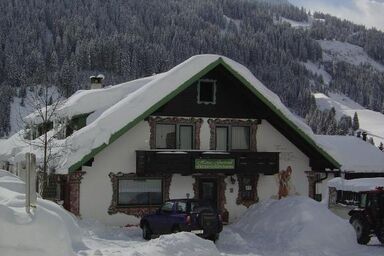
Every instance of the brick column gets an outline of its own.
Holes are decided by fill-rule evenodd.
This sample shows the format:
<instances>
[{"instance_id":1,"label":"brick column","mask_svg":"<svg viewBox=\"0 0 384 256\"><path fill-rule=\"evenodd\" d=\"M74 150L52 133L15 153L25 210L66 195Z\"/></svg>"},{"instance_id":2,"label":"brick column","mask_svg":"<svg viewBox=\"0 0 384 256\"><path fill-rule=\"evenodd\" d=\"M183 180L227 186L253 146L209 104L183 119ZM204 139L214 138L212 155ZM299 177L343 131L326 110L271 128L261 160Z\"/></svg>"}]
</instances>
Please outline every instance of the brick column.
<instances>
[{"instance_id":1,"label":"brick column","mask_svg":"<svg viewBox=\"0 0 384 256\"><path fill-rule=\"evenodd\" d=\"M308 181L308 196L313 199L315 198L316 190L316 173L313 171L307 171L304 173L306 173Z\"/></svg>"},{"instance_id":2,"label":"brick column","mask_svg":"<svg viewBox=\"0 0 384 256\"><path fill-rule=\"evenodd\" d=\"M86 172L82 171L76 171L76 172L69 174L68 180L69 186L69 211L76 215L76 216L80 216L80 186L81 180Z\"/></svg>"}]
</instances>

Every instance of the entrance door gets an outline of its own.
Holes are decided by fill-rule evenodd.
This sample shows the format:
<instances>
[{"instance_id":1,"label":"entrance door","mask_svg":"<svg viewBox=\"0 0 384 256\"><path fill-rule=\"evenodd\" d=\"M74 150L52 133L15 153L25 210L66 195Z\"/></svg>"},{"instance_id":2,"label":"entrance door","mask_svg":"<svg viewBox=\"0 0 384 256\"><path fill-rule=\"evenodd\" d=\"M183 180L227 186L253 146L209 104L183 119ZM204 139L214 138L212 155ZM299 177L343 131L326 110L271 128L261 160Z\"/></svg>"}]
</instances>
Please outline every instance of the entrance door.
<instances>
[{"instance_id":1,"label":"entrance door","mask_svg":"<svg viewBox=\"0 0 384 256\"><path fill-rule=\"evenodd\" d=\"M215 179L200 179L199 186L199 199L209 201L213 207L217 208L217 194L218 196L217 189L217 180Z\"/></svg>"}]
</instances>

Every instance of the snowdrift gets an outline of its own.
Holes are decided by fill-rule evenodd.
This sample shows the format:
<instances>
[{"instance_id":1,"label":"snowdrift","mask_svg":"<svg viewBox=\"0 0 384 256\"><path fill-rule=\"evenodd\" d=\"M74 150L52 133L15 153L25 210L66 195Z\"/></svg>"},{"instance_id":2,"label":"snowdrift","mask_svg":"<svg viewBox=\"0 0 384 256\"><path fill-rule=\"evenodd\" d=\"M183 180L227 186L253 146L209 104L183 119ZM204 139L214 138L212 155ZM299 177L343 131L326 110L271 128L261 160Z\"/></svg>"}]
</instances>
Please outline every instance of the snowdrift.
<instances>
[{"instance_id":1,"label":"snowdrift","mask_svg":"<svg viewBox=\"0 0 384 256\"><path fill-rule=\"evenodd\" d=\"M13 175L6 171L0 170L0 252L1 256L21 256L25 255L32 256L62 256L67 256L74 255L73 248L80 248L84 247L80 230L73 216L56 204L52 202L39 198L37 201L37 207L30 216L25 211L25 195L24 184L18 177Z\"/></svg>"},{"instance_id":2,"label":"snowdrift","mask_svg":"<svg viewBox=\"0 0 384 256\"><path fill-rule=\"evenodd\" d=\"M356 244L355 233L352 227L347 221L340 218L328 210L325 205L319 203L307 197L296 196L287 198L280 200L269 200L254 205L248 209L238 222L230 226L223 233L218 243L218 248L233 252L243 247L244 253L249 252L265 255L307 255L316 256L335 255L339 256L344 255L366 255L367 247ZM230 248L229 244L237 244L236 247ZM382 252L382 248L378 248L378 255Z\"/></svg>"},{"instance_id":3,"label":"snowdrift","mask_svg":"<svg viewBox=\"0 0 384 256\"><path fill-rule=\"evenodd\" d=\"M175 234L165 235L147 242L141 237L142 232L139 227L125 227L125 228L109 226L103 224L96 220L88 219L84 219L79 222L80 227L84 229L84 241L89 247L85 250L78 251L78 255L85 255L89 256L100 255L107 256L111 255L128 256L169 256L173 255L186 256L219 256L220 254L213 242L201 238L191 233L183 232Z\"/></svg>"}]
</instances>

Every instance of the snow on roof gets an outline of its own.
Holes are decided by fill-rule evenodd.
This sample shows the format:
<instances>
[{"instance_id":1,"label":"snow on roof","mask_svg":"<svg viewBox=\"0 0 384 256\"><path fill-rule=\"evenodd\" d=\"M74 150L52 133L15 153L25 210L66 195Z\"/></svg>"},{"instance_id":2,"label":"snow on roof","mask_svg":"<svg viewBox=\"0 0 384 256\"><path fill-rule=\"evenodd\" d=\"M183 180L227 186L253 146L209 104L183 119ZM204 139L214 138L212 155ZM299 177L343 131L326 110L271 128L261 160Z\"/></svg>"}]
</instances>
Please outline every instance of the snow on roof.
<instances>
[{"instance_id":1,"label":"snow on roof","mask_svg":"<svg viewBox=\"0 0 384 256\"><path fill-rule=\"evenodd\" d=\"M341 171L350 172L384 172L384 152L381 151L376 147L367 142L357 138L353 136L339 136L319 135L315 135L314 137L318 144L319 144L343 166L340 167Z\"/></svg>"},{"instance_id":2,"label":"snow on roof","mask_svg":"<svg viewBox=\"0 0 384 256\"><path fill-rule=\"evenodd\" d=\"M328 187L333 187L339 190L357 192L374 190L378 187L384 187L384 178L362 178L358 179L346 180L340 177L336 177L328 181Z\"/></svg>"},{"instance_id":3,"label":"snow on roof","mask_svg":"<svg viewBox=\"0 0 384 256\"><path fill-rule=\"evenodd\" d=\"M143 78L100 89L84 90L79 90L69 98L60 104L55 114L58 118L65 117L70 118L77 115L90 113L95 111L99 109L104 109L114 104L152 80L161 75L161 74ZM39 123L38 115L37 111L27 116L25 120L35 123Z\"/></svg>"}]
</instances>

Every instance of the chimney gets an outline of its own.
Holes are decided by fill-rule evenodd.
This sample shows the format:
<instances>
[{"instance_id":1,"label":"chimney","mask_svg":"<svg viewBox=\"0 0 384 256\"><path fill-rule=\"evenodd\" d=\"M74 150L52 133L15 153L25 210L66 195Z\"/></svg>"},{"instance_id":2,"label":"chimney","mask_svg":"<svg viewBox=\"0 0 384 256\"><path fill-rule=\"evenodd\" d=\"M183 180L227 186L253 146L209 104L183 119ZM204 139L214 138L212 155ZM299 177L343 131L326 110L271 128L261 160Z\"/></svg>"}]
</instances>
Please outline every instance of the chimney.
<instances>
[{"instance_id":1,"label":"chimney","mask_svg":"<svg viewBox=\"0 0 384 256\"><path fill-rule=\"evenodd\" d=\"M103 88L103 86L102 82L104 79L104 75L100 74L96 76L90 76L91 87L91 91L93 89L99 89Z\"/></svg>"},{"instance_id":2,"label":"chimney","mask_svg":"<svg viewBox=\"0 0 384 256\"><path fill-rule=\"evenodd\" d=\"M365 141L367 141L367 132L363 131L365 132L362 132L362 139Z\"/></svg>"}]
</instances>

